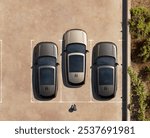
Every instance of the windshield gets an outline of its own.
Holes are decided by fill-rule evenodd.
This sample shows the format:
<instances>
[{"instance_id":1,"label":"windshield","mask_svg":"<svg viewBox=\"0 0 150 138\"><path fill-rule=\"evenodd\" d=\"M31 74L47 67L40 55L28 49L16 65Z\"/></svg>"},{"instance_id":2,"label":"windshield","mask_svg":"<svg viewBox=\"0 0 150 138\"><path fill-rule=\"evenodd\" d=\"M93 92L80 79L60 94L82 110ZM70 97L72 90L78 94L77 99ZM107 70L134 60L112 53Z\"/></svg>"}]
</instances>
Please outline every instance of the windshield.
<instances>
[{"instance_id":1,"label":"windshield","mask_svg":"<svg viewBox=\"0 0 150 138\"><path fill-rule=\"evenodd\" d=\"M99 77L98 75L99 79L99 85L113 85L113 69L111 68L100 68L99 71Z\"/></svg>"},{"instance_id":2,"label":"windshield","mask_svg":"<svg viewBox=\"0 0 150 138\"><path fill-rule=\"evenodd\" d=\"M86 48L84 44L74 43L73 44L69 44L67 47L67 51L70 53L75 52L85 53L86 52Z\"/></svg>"},{"instance_id":3,"label":"windshield","mask_svg":"<svg viewBox=\"0 0 150 138\"><path fill-rule=\"evenodd\" d=\"M99 57L97 60L97 65L109 65L114 66L115 64L115 59L113 57L109 57L105 56L103 57Z\"/></svg>"},{"instance_id":4,"label":"windshield","mask_svg":"<svg viewBox=\"0 0 150 138\"><path fill-rule=\"evenodd\" d=\"M50 65L55 66L56 62L56 58L54 57L40 57L38 60L38 65L42 66L43 65Z\"/></svg>"},{"instance_id":5,"label":"windshield","mask_svg":"<svg viewBox=\"0 0 150 138\"><path fill-rule=\"evenodd\" d=\"M54 69L52 68L44 68L40 69L40 85L54 85Z\"/></svg>"},{"instance_id":6,"label":"windshield","mask_svg":"<svg viewBox=\"0 0 150 138\"><path fill-rule=\"evenodd\" d=\"M69 56L69 72L83 72L83 56L81 55L73 55Z\"/></svg>"}]
</instances>

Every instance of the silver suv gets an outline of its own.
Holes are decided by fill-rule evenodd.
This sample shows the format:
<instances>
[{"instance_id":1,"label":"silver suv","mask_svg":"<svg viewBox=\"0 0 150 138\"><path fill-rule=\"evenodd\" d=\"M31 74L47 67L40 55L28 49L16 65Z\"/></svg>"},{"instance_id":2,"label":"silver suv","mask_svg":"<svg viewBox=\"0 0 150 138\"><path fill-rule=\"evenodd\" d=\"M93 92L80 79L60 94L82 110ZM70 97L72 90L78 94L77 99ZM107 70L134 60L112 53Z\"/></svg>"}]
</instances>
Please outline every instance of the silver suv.
<instances>
[{"instance_id":1,"label":"silver suv","mask_svg":"<svg viewBox=\"0 0 150 138\"><path fill-rule=\"evenodd\" d=\"M66 65L66 75L68 83L72 85L80 85L84 84L85 80L86 64L86 55L87 49L86 51L87 41L87 33L86 35L85 31L78 29L71 29L66 32L63 37L63 44L65 48L63 52L65 52Z\"/></svg>"}]
</instances>

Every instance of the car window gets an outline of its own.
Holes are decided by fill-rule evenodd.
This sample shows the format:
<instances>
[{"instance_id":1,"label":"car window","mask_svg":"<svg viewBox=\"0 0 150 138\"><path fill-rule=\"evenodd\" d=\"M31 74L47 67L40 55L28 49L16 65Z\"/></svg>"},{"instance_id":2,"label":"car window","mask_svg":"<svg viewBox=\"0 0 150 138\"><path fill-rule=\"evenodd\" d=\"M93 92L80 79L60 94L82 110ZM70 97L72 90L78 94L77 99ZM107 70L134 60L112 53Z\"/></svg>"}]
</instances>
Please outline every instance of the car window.
<instances>
[{"instance_id":1,"label":"car window","mask_svg":"<svg viewBox=\"0 0 150 138\"><path fill-rule=\"evenodd\" d=\"M113 85L113 69L111 68L100 68L99 71L99 77L98 75L99 79L99 85Z\"/></svg>"},{"instance_id":2,"label":"car window","mask_svg":"<svg viewBox=\"0 0 150 138\"><path fill-rule=\"evenodd\" d=\"M52 68L44 68L40 69L40 85L54 85L54 69Z\"/></svg>"},{"instance_id":3,"label":"car window","mask_svg":"<svg viewBox=\"0 0 150 138\"><path fill-rule=\"evenodd\" d=\"M71 44L67 45L67 50L69 53L76 52L85 53L86 52L86 48L84 44L72 43L74 44Z\"/></svg>"},{"instance_id":4,"label":"car window","mask_svg":"<svg viewBox=\"0 0 150 138\"><path fill-rule=\"evenodd\" d=\"M69 56L69 72L83 72L83 56L81 55L73 55Z\"/></svg>"},{"instance_id":5,"label":"car window","mask_svg":"<svg viewBox=\"0 0 150 138\"><path fill-rule=\"evenodd\" d=\"M50 65L55 66L56 62L56 58L54 57L40 57L38 60L38 64L39 66L46 65Z\"/></svg>"},{"instance_id":6,"label":"car window","mask_svg":"<svg viewBox=\"0 0 150 138\"><path fill-rule=\"evenodd\" d=\"M97 65L109 65L114 66L115 64L115 59L113 57L109 57L105 56L103 57L99 57L97 60Z\"/></svg>"}]
</instances>

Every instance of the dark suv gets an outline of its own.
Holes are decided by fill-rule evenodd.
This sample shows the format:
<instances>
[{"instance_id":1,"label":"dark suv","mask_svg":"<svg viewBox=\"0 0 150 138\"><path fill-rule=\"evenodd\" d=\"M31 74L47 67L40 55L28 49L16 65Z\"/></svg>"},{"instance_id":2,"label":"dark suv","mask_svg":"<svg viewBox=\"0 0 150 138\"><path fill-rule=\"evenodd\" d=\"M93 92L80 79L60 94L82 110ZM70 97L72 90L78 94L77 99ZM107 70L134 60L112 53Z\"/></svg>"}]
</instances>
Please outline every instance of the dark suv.
<instances>
[{"instance_id":1,"label":"dark suv","mask_svg":"<svg viewBox=\"0 0 150 138\"><path fill-rule=\"evenodd\" d=\"M94 69L94 75L96 79L95 80L98 95L102 97L114 97L116 93L117 85L117 70L116 66L118 65L117 60L117 48L115 44L111 42L99 42L94 46L93 51L92 69Z\"/></svg>"},{"instance_id":2,"label":"dark suv","mask_svg":"<svg viewBox=\"0 0 150 138\"><path fill-rule=\"evenodd\" d=\"M33 82L35 91L38 98L45 99L50 99L56 96L57 86L57 47L55 43L49 42L43 42L39 43L35 46L33 54Z\"/></svg>"}]
</instances>

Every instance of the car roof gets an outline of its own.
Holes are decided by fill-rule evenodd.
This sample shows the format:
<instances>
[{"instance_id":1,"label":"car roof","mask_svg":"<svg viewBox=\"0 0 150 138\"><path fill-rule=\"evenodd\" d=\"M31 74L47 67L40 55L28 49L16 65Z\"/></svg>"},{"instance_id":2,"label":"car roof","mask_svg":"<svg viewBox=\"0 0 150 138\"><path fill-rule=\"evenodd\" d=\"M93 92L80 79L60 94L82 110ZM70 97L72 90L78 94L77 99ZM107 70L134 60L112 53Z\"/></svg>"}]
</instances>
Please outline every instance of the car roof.
<instances>
[{"instance_id":1,"label":"car roof","mask_svg":"<svg viewBox=\"0 0 150 138\"><path fill-rule=\"evenodd\" d=\"M55 43L51 42L41 42L37 44L34 49L34 54L35 52L36 57L45 56L51 56L57 58L57 47Z\"/></svg>"},{"instance_id":2,"label":"car roof","mask_svg":"<svg viewBox=\"0 0 150 138\"><path fill-rule=\"evenodd\" d=\"M93 54L94 58L93 56L94 60L99 57L102 56L110 56L115 58L116 60L117 49L116 45L114 43L110 42L100 42L96 44L93 49Z\"/></svg>"},{"instance_id":3,"label":"car roof","mask_svg":"<svg viewBox=\"0 0 150 138\"><path fill-rule=\"evenodd\" d=\"M67 46L68 44L75 43L81 43L85 45L86 47L87 43L87 35L85 31L80 29L73 29L66 31L63 36L64 45Z\"/></svg>"}]
</instances>

